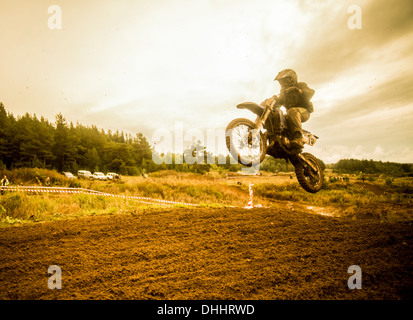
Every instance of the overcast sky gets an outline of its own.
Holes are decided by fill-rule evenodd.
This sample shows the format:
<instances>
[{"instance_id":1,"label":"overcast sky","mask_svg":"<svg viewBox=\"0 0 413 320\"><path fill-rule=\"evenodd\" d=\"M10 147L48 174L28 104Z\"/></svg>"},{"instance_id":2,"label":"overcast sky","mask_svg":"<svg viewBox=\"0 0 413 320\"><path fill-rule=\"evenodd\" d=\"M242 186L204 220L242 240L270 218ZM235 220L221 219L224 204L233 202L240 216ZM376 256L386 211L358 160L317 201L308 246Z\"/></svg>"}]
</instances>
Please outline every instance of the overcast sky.
<instances>
[{"instance_id":1,"label":"overcast sky","mask_svg":"<svg viewBox=\"0 0 413 320\"><path fill-rule=\"evenodd\" d=\"M272 79L284 68L295 68L299 78L316 91L313 100L315 111L303 127L321 137L314 146L305 149L328 163L333 163L342 158L372 159L386 161L413 162L413 80L413 2L409 0L392 1L376 0L323 1L241 0L168 0L106 1L102 0L62 1L54 0L42 1L0 0L0 100L8 111L16 116L28 113L43 116L53 123L56 114L62 113L67 121L135 134L140 131L153 143L152 139L159 128L171 134L174 139L186 139L178 144L186 146L197 128L206 142L212 137L216 144L207 146L215 153L225 153L223 130L232 119L239 117L254 119L253 114L234 108L239 103L245 101L261 102L279 91L279 85ZM348 22L355 13L347 11L353 4L361 8L361 29L349 29ZM47 12L52 4L61 7L61 29L50 29L50 21L54 22L56 11ZM182 133L175 130L182 125Z\"/></svg>"}]
</instances>

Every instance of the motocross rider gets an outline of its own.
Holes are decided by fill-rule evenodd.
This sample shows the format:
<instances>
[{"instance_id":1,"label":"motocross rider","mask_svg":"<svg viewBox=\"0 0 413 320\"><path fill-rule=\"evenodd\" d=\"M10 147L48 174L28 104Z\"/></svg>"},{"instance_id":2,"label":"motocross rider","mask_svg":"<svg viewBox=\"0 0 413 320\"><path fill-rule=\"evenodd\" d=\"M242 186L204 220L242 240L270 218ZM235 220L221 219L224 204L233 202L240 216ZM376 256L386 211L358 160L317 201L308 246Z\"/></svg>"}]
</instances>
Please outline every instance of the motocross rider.
<instances>
[{"instance_id":1,"label":"motocross rider","mask_svg":"<svg viewBox=\"0 0 413 320\"><path fill-rule=\"evenodd\" d=\"M302 133L302 123L308 120L313 111L313 105L310 101L315 92L313 89L309 88L306 83L297 81L297 75L295 71L291 69L285 69L280 71L274 80L277 80L281 86L281 90L279 96L275 95L272 97L267 99L260 104L263 106L271 105L275 99L276 101L275 107L283 105L287 111L286 119L288 128L290 132L290 143L292 148L299 149L304 148L304 141Z\"/></svg>"}]
</instances>

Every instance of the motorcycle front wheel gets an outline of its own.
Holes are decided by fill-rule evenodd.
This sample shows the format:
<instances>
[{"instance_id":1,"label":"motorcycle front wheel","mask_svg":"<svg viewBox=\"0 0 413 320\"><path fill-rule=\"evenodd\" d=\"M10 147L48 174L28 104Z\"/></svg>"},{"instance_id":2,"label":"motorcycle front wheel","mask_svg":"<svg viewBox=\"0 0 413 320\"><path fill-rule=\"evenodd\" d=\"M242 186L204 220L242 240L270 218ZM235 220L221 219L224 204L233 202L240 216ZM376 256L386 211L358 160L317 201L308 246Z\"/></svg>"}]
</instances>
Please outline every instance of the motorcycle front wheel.
<instances>
[{"instance_id":1,"label":"motorcycle front wheel","mask_svg":"<svg viewBox=\"0 0 413 320\"><path fill-rule=\"evenodd\" d=\"M255 165L257 165L263 161L266 155L267 147L266 135L256 128L254 122L248 119L238 118L229 123L226 129L226 145L231 155L241 164L248 167Z\"/></svg>"}]
</instances>

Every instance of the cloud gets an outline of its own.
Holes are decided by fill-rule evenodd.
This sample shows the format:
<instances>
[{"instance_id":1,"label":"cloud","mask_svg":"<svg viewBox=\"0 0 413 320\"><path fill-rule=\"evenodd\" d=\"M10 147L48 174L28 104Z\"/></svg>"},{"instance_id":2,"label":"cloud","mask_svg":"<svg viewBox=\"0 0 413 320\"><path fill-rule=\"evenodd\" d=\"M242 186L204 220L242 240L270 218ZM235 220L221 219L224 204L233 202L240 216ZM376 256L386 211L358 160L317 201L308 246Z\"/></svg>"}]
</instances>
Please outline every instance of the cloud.
<instances>
[{"instance_id":1,"label":"cloud","mask_svg":"<svg viewBox=\"0 0 413 320\"><path fill-rule=\"evenodd\" d=\"M311 18L306 27L304 41L296 43L290 50L293 54L289 57L298 70L303 70L303 75L317 85L330 81L336 77L339 77L341 73L367 62L371 59L371 54L385 49L385 46L397 39L402 38L412 33L413 22L411 18L413 14L413 6L410 0L384 1L366 1L334 1L322 6L320 4L313 6L313 2L299 2L308 13ZM350 16L346 9L353 4L359 5L362 10L362 30L350 30L347 25L347 20Z\"/></svg>"},{"instance_id":2,"label":"cloud","mask_svg":"<svg viewBox=\"0 0 413 320\"><path fill-rule=\"evenodd\" d=\"M377 145L383 149L382 157L401 150L410 144L412 111L408 109L413 97L410 88L413 78L411 55L412 50L413 4L408 0L391 1L376 0L314 1L300 0L292 1L248 0L220 1L167 1L107 2L91 1L62 3L63 31L47 30L47 1L8 3L0 13L0 26L4 50L0 51L0 66L3 75L0 80L1 100L13 114L34 113L52 119L61 111L68 120L105 129L141 132L149 139L157 128L173 129L177 120L183 122L185 130L199 128L205 132L209 129L222 129L234 118L243 117L255 119L253 114L235 109L235 105L244 101L260 102L276 93L279 88L273 78L282 68L296 68L300 79L316 90L313 100L316 110L304 127L320 136L318 148L328 150L337 146L353 149L359 145L373 154ZM362 30L351 30L347 27L348 7L355 4L362 8ZM347 153L346 149L337 148L337 152Z\"/></svg>"},{"instance_id":3,"label":"cloud","mask_svg":"<svg viewBox=\"0 0 413 320\"><path fill-rule=\"evenodd\" d=\"M411 163L411 156L413 149L409 147L400 148L396 155L394 152L387 149L378 144L370 148L366 148L365 146L361 145L346 146L340 145L329 146L328 148L313 147L311 151L317 158L322 159L325 164L333 164L337 162L341 159L352 159L365 160L363 159L371 160L388 162Z\"/></svg>"}]
</instances>

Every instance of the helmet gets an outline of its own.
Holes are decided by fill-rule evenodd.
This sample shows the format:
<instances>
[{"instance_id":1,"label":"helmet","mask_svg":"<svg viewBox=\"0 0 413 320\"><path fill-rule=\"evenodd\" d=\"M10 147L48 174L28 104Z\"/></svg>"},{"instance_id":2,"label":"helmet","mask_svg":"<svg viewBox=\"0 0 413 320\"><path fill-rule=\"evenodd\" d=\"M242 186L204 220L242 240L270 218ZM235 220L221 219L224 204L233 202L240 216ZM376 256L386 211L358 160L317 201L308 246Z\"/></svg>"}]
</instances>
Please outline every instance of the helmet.
<instances>
[{"instance_id":1,"label":"helmet","mask_svg":"<svg viewBox=\"0 0 413 320\"><path fill-rule=\"evenodd\" d=\"M286 87L294 86L297 82L297 76L296 72L292 69L285 69L281 71L280 71L274 80L275 80L279 81L282 86L286 85ZM284 79L287 80L287 78L289 78L289 82L288 80L286 84L285 81L281 81Z\"/></svg>"}]
</instances>

